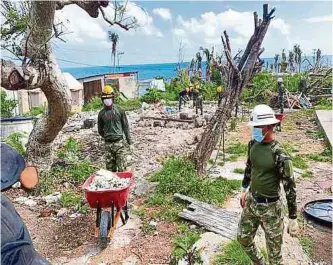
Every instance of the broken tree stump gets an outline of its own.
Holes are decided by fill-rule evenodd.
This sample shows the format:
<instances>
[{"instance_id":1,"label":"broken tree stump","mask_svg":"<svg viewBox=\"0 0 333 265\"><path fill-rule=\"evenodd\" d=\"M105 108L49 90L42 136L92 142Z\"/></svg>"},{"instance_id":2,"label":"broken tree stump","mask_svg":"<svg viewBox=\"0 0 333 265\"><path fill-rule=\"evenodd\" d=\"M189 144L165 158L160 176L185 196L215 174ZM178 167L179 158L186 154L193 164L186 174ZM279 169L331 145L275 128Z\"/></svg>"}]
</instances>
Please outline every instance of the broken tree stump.
<instances>
[{"instance_id":1,"label":"broken tree stump","mask_svg":"<svg viewBox=\"0 0 333 265\"><path fill-rule=\"evenodd\" d=\"M214 205L198 201L190 197L178 193L174 194L175 198L185 201L191 204L178 215L184 219L189 220L210 231L218 234L226 238L231 240L235 239L237 231L238 224L240 217L239 213L234 212L218 207Z\"/></svg>"}]
</instances>

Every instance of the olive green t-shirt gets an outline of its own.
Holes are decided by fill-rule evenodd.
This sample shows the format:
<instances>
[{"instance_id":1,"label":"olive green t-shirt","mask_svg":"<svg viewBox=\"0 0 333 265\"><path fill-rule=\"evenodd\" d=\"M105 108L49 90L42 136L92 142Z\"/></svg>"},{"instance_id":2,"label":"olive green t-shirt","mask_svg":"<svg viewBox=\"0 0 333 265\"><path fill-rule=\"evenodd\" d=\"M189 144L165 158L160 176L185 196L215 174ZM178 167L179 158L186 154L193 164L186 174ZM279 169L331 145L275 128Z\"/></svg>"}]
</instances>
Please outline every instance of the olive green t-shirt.
<instances>
[{"instance_id":1,"label":"olive green t-shirt","mask_svg":"<svg viewBox=\"0 0 333 265\"><path fill-rule=\"evenodd\" d=\"M250 160L252 165L251 176L251 182L250 187L253 194L260 197L266 197L271 198L279 196L280 188L280 179L279 179L277 167L275 163L274 156L271 146L272 143L263 143L255 142L252 147L250 151Z\"/></svg>"}]
</instances>

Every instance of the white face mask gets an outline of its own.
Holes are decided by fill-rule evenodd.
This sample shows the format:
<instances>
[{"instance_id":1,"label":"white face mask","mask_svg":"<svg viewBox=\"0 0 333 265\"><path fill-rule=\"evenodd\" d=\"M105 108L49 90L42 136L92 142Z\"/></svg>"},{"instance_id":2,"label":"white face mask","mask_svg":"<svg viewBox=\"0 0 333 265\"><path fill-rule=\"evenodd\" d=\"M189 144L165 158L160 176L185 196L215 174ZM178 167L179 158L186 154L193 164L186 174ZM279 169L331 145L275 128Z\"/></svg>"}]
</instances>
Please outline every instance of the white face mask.
<instances>
[{"instance_id":1,"label":"white face mask","mask_svg":"<svg viewBox=\"0 0 333 265\"><path fill-rule=\"evenodd\" d=\"M106 106L111 106L113 102L111 98L107 99L104 99L103 102L105 105Z\"/></svg>"}]
</instances>

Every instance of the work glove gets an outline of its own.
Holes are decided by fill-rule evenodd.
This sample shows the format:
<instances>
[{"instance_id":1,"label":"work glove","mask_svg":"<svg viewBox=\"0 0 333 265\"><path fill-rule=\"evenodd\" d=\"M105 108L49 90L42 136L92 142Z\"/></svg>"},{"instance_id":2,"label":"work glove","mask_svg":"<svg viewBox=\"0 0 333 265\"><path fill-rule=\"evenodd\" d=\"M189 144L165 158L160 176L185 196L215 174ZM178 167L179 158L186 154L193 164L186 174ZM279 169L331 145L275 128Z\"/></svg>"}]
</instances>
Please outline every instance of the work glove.
<instances>
[{"instance_id":1,"label":"work glove","mask_svg":"<svg viewBox=\"0 0 333 265\"><path fill-rule=\"evenodd\" d=\"M246 203L246 201L248 194L248 189L243 189L242 195L240 200L240 204L242 208L244 208Z\"/></svg>"},{"instance_id":2,"label":"work glove","mask_svg":"<svg viewBox=\"0 0 333 265\"><path fill-rule=\"evenodd\" d=\"M132 153L134 153L134 145L133 144L129 146L131 154Z\"/></svg>"},{"instance_id":3,"label":"work glove","mask_svg":"<svg viewBox=\"0 0 333 265\"><path fill-rule=\"evenodd\" d=\"M292 237L296 236L299 230L299 226L298 223L297 218L293 219L289 219L288 227L287 231Z\"/></svg>"}]
</instances>

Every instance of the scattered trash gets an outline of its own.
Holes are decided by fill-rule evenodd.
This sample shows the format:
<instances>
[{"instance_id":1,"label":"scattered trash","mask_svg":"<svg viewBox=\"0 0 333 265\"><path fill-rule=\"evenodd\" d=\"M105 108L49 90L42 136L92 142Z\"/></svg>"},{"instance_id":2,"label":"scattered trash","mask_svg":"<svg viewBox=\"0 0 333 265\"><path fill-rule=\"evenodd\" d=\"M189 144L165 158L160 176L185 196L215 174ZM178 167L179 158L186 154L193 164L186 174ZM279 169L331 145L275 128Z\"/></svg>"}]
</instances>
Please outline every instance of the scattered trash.
<instances>
[{"instance_id":1,"label":"scattered trash","mask_svg":"<svg viewBox=\"0 0 333 265\"><path fill-rule=\"evenodd\" d=\"M37 202L27 197L19 197L15 199L14 202L15 202L22 205L22 204L26 205L30 207L33 207L37 205Z\"/></svg>"},{"instance_id":2,"label":"scattered trash","mask_svg":"<svg viewBox=\"0 0 333 265\"><path fill-rule=\"evenodd\" d=\"M81 216L81 214L77 212L78 213L74 213L69 216L71 218L76 218Z\"/></svg>"},{"instance_id":3,"label":"scattered trash","mask_svg":"<svg viewBox=\"0 0 333 265\"><path fill-rule=\"evenodd\" d=\"M13 186L12 184L12 188L20 188L21 187L21 183L19 182L15 183Z\"/></svg>"},{"instance_id":4,"label":"scattered trash","mask_svg":"<svg viewBox=\"0 0 333 265\"><path fill-rule=\"evenodd\" d=\"M62 196L60 192L56 192L52 194L44 197L43 196L43 200L46 201L47 204L49 204L58 202L61 197Z\"/></svg>"},{"instance_id":5,"label":"scattered trash","mask_svg":"<svg viewBox=\"0 0 333 265\"><path fill-rule=\"evenodd\" d=\"M115 173L102 169L100 169L96 174L90 186L89 185L89 190L93 191L98 190L121 189L122 189L129 186L130 178L122 178L118 177Z\"/></svg>"},{"instance_id":6,"label":"scattered trash","mask_svg":"<svg viewBox=\"0 0 333 265\"><path fill-rule=\"evenodd\" d=\"M63 217L67 214L68 210L66 208L62 208L58 211L57 216L57 218L59 218Z\"/></svg>"},{"instance_id":7,"label":"scattered trash","mask_svg":"<svg viewBox=\"0 0 333 265\"><path fill-rule=\"evenodd\" d=\"M152 220L153 221L150 221L149 225L153 227L156 227L157 226L157 222Z\"/></svg>"}]
</instances>

